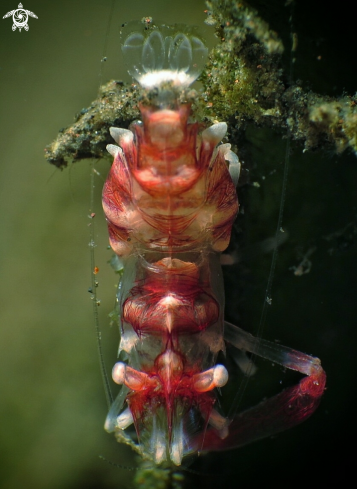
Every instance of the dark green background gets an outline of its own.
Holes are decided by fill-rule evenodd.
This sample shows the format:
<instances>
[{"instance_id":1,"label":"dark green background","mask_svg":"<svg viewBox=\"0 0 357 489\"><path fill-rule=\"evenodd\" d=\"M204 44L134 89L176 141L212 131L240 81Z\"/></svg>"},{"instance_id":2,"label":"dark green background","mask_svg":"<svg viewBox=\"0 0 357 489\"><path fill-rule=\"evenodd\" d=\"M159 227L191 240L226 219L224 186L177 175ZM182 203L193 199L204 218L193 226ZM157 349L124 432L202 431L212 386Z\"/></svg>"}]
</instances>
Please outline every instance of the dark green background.
<instances>
[{"instance_id":1,"label":"dark green background","mask_svg":"<svg viewBox=\"0 0 357 489\"><path fill-rule=\"evenodd\" d=\"M12 19L0 20L0 115L1 119L0 196L1 201L0 382L0 488L127 488L134 473L109 466L98 458L99 453L119 464L134 465L133 455L102 430L106 408L98 365L91 304L87 290L90 282L88 213L89 207L89 163L84 161L60 173L43 160L43 148L55 137L59 129L72 123L73 115L95 99L99 83L100 61L104 48L111 1L48 2L31 0L23 4L40 18L29 20L30 31L11 32ZM356 245L353 239L328 242L323 238L356 220L356 158L348 152L338 158L333 151L302 155L302 148L293 144L283 225L290 238L281 246L264 336L320 357L328 375L327 390L317 413L303 425L275 437L242 449L203 458L192 467L212 475L193 477L194 487L259 487L263 484L279 486L324 484L336 475L343 485L352 469L352 447L355 437ZM259 320L272 256L249 251L275 232L279 206L285 145L281 135L250 127L247 134L251 176L261 187L245 187L239 190L245 213L236 226L234 236L243 228L241 264L226 272L228 318L254 333ZM299 1L293 19L299 40L294 76L302 80L305 87L328 95L353 94L356 87L355 44L352 14L343 2L331 12L321 0L313 2ZM118 25L150 15L164 23L203 24L205 4L199 0L164 1L116 1L102 80L128 78L119 58ZM108 368L114 363L118 340L116 329L109 330L106 314L113 307L115 278L107 265L106 231L100 208L101 178L96 178L97 261L103 332ZM280 385L289 383L281 370L273 370L265 362L259 364L260 377L249 382L247 394L258 401ZM282 0L253 2L285 42L289 37L289 11ZM306 249L316 245L311 273L296 278L288 268L298 263L296 248ZM16 7L17 1L2 0L1 16ZM98 165L104 179L108 163Z\"/></svg>"}]
</instances>

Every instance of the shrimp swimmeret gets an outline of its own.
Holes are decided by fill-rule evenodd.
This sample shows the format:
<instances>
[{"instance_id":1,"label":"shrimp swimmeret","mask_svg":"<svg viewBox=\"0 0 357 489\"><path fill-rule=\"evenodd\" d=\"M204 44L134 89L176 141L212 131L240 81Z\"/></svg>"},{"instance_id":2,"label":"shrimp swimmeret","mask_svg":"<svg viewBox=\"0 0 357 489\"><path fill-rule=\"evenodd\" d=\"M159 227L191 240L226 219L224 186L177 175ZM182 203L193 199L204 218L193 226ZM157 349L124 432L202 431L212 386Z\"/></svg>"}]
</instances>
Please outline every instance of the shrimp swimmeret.
<instances>
[{"instance_id":1,"label":"shrimp swimmeret","mask_svg":"<svg viewBox=\"0 0 357 489\"><path fill-rule=\"evenodd\" d=\"M185 456L196 452L231 449L284 430L301 422L314 412L324 391L325 375L318 359L276 344L256 338L224 320L224 294L219 255L228 247L232 225L239 209L236 189L240 168L238 157L230 150L230 144L220 144L226 133L227 125L223 121L205 129L198 123L189 123L190 107L195 93L189 87L199 76L207 55L207 48L197 36L153 30L146 35L135 31L124 41L123 52L130 66L129 72L140 84L143 92L140 107L142 121L134 122L129 129L111 128L110 132L117 145L108 145L107 149L115 158L103 191L103 207L108 223L111 247L124 263L124 273L118 294L121 339L119 349L120 361L113 367L113 380L122 387L108 414L105 427L108 432L114 432L118 440L132 445L145 457L159 464L168 460L179 466ZM302 373L306 376L296 385L246 411L226 417L217 406L215 390L227 383L229 376L226 366L216 363L218 353L225 350L225 343Z\"/></svg>"}]
</instances>

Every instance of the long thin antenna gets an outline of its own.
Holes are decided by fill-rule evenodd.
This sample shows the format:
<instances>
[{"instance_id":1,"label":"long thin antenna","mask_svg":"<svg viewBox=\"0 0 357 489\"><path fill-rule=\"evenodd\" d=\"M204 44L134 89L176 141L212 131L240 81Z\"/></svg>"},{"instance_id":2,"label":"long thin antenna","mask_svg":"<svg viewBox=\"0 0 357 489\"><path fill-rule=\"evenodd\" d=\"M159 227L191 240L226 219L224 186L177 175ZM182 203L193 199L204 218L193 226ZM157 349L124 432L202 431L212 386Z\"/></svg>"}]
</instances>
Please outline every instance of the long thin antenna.
<instances>
[{"instance_id":1,"label":"long thin antenna","mask_svg":"<svg viewBox=\"0 0 357 489\"><path fill-rule=\"evenodd\" d=\"M257 339L262 338L268 310L268 307L272 302L271 292L275 273L278 255L278 246L281 241L280 238L281 233L284 232L282 227L286 196L290 157L291 137L289 127L287 127L286 144L284 162L284 169L282 183L282 187L277 224L275 234L273 251L268 279L259 323L256 334ZM251 357L251 361L245 373L245 376L239 387L238 391L234 399L228 414L228 419L233 419L241 402L253 368L256 353L254 352ZM290 2L291 8L289 21L291 28L291 51L289 67L289 83L291 86L293 79L293 65L295 60L294 55L297 45L297 39L296 35L293 31L293 16L295 0Z\"/></svg>"},{"instance_id":2,"label":"long thin antenna","mask_svg":"<svg viewBox=\"0 0 357 489\"><path fill-rule=\"evenodd\" d=\"M95 175L98 173L94 166L94 161L91 165L90 192L90 207L89 216L91 220L89 225L90 233L90 241L89 245L90 249L91 275L91 286L90 290L93 307L93 311L98 353L101 373L108 407L109 409L114 400L110 385L108 374L105 365L103 353L102 340L99 319L98 307L100 303L97 296L97 289L98 283L96 279L95 248L95 223L94 218L95 216L94 201ZM104 71L103 64L106 60L106 55L109 37L115 4L115 0L112 0L108 20L103 47L102 56L100 63L98 94L103 81L103 73Z\"/></svg>"},{"instance_id":3,"label":"long thin antenna","mask_svg":"<svg viewBox=\"0 0 357 489\"><path fill-rule=\"evenodd\" d=\"M103 47L102 55L100 64L99 77L98 75L99 80L98 95L100 95L100 87L102 86L103 82L104 64L107 58L106 57L107 50L108 46L109 36L111 28L112 18L113 20L114 14L115 0L112 0L109 15L108 20L105 37Z\"/></svg>"},{"instance_id":4,"label":"long thin antenna","mask_svg":"<svg viewBox=\"0 0 357 489\"><path fill-rule=\"evenodd\" d=\"M89 245L90 251L91 273L91 287L90 291L93 305L94 322L97 341L97 345L100 367L107 403L109 408L113 402L113 397L110 386L109 380L104 361L103 354L102 341L99 320L98 307L100 303L97 296L97 289L98 283L96 279L96 275L97 271L95 261L95 223L94 200L95 178L96 170L94 167L94 161L91 164L91 172L90 185L91 189L90 194L90 211L89 218L91 219L89 227L90 231L90 240Z\"/></svg>"},{"instance_id":5,"label":"long thin antenna","mask_svg":"<svg viewBox=\"0 0 357 489\"><path fill-rule=\"evenodd\" d=\"M286 196L288 175L290 160L291 137L289 127L287 125L286 145L285 149L284 166L281 195L277 225L275 235L273 253L271 263L263 305L257 333L257 336L260 338L263 332L268 308L272 301L271 294L273 281L275 273L278 254L279 239L282 232L284 232L282 227ZM291 10L289 21L291 28L291 51L289 67L289 84L292 85L293 77L294 52L295 52L297 45L296 35L293 31L293 19L294 1L290 2Z\"/></svg>"}]
</instances>

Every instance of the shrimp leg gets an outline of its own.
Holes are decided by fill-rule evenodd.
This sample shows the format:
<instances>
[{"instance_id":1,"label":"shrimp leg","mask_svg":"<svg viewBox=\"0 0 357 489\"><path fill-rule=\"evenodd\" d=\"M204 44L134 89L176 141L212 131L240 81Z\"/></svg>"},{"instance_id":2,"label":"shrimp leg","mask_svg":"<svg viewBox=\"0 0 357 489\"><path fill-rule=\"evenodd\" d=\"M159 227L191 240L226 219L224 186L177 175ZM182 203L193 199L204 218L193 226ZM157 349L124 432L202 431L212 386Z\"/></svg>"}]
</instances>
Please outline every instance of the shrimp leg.
<instances>
[{"instance_id":1,"label":"shrimp leg","mask_svg":"<svg viewBox=\"0 0 357 489\"><path fill-rule=\"evenodd\" d=\"M326 376L318 358L310 356L289 348L264 340L256 338L240 328L229 323L225 322L225 340L239 349L249 352L273 362L306 375L298 384L288 388L277 395L262 402L256 406L236 415L227 421L228 429L228 434L223 440L213 428L207 430L201 450L223 450L236 448L280 432L299 424L313 414L318 405L325 388Z\"/></svg>"}]
</instances>

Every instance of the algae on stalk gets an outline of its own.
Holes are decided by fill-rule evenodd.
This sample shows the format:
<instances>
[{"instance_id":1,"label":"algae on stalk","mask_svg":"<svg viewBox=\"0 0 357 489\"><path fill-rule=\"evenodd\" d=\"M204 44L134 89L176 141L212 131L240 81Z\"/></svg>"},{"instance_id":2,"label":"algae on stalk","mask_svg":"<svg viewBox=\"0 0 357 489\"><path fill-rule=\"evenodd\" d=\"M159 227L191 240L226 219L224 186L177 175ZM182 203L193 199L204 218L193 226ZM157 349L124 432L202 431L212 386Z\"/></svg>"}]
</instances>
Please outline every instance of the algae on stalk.
<instances>
[{"instance_id":1,"label":"algae on stalk","mask_svg":"<svg viewBox=\"0 0 357 489\"><path fill-rule=\"evenodd\" d=\"M281 66L281 57L284 47L277 34L247 3L228 0L208 0L207 23L215 26L220 42L212 51L205 69L200 78L203 85L203 92L193 105L193 116L210 124L218 120L224 120L228 122L232 143L238 135L243 133L248 123L272 128L290 136L294 140L304 144L305 150L316 148L328 148L340 152L349 147L357 154L357 95L334 98L306 91L297 83L290 85L289 76L284 73ZM126 127L139 115L137 87L123 82L112 81L101 87L99 98L78 114L74 123L66 129L62 130L55 141L45 149L46 157L49 162L61 168L70 162L88 158L98 158L106 156L105 146L110 143L109 126ZM295 49L296 37L292 48Z\"/></svg>"}]
</instances>

